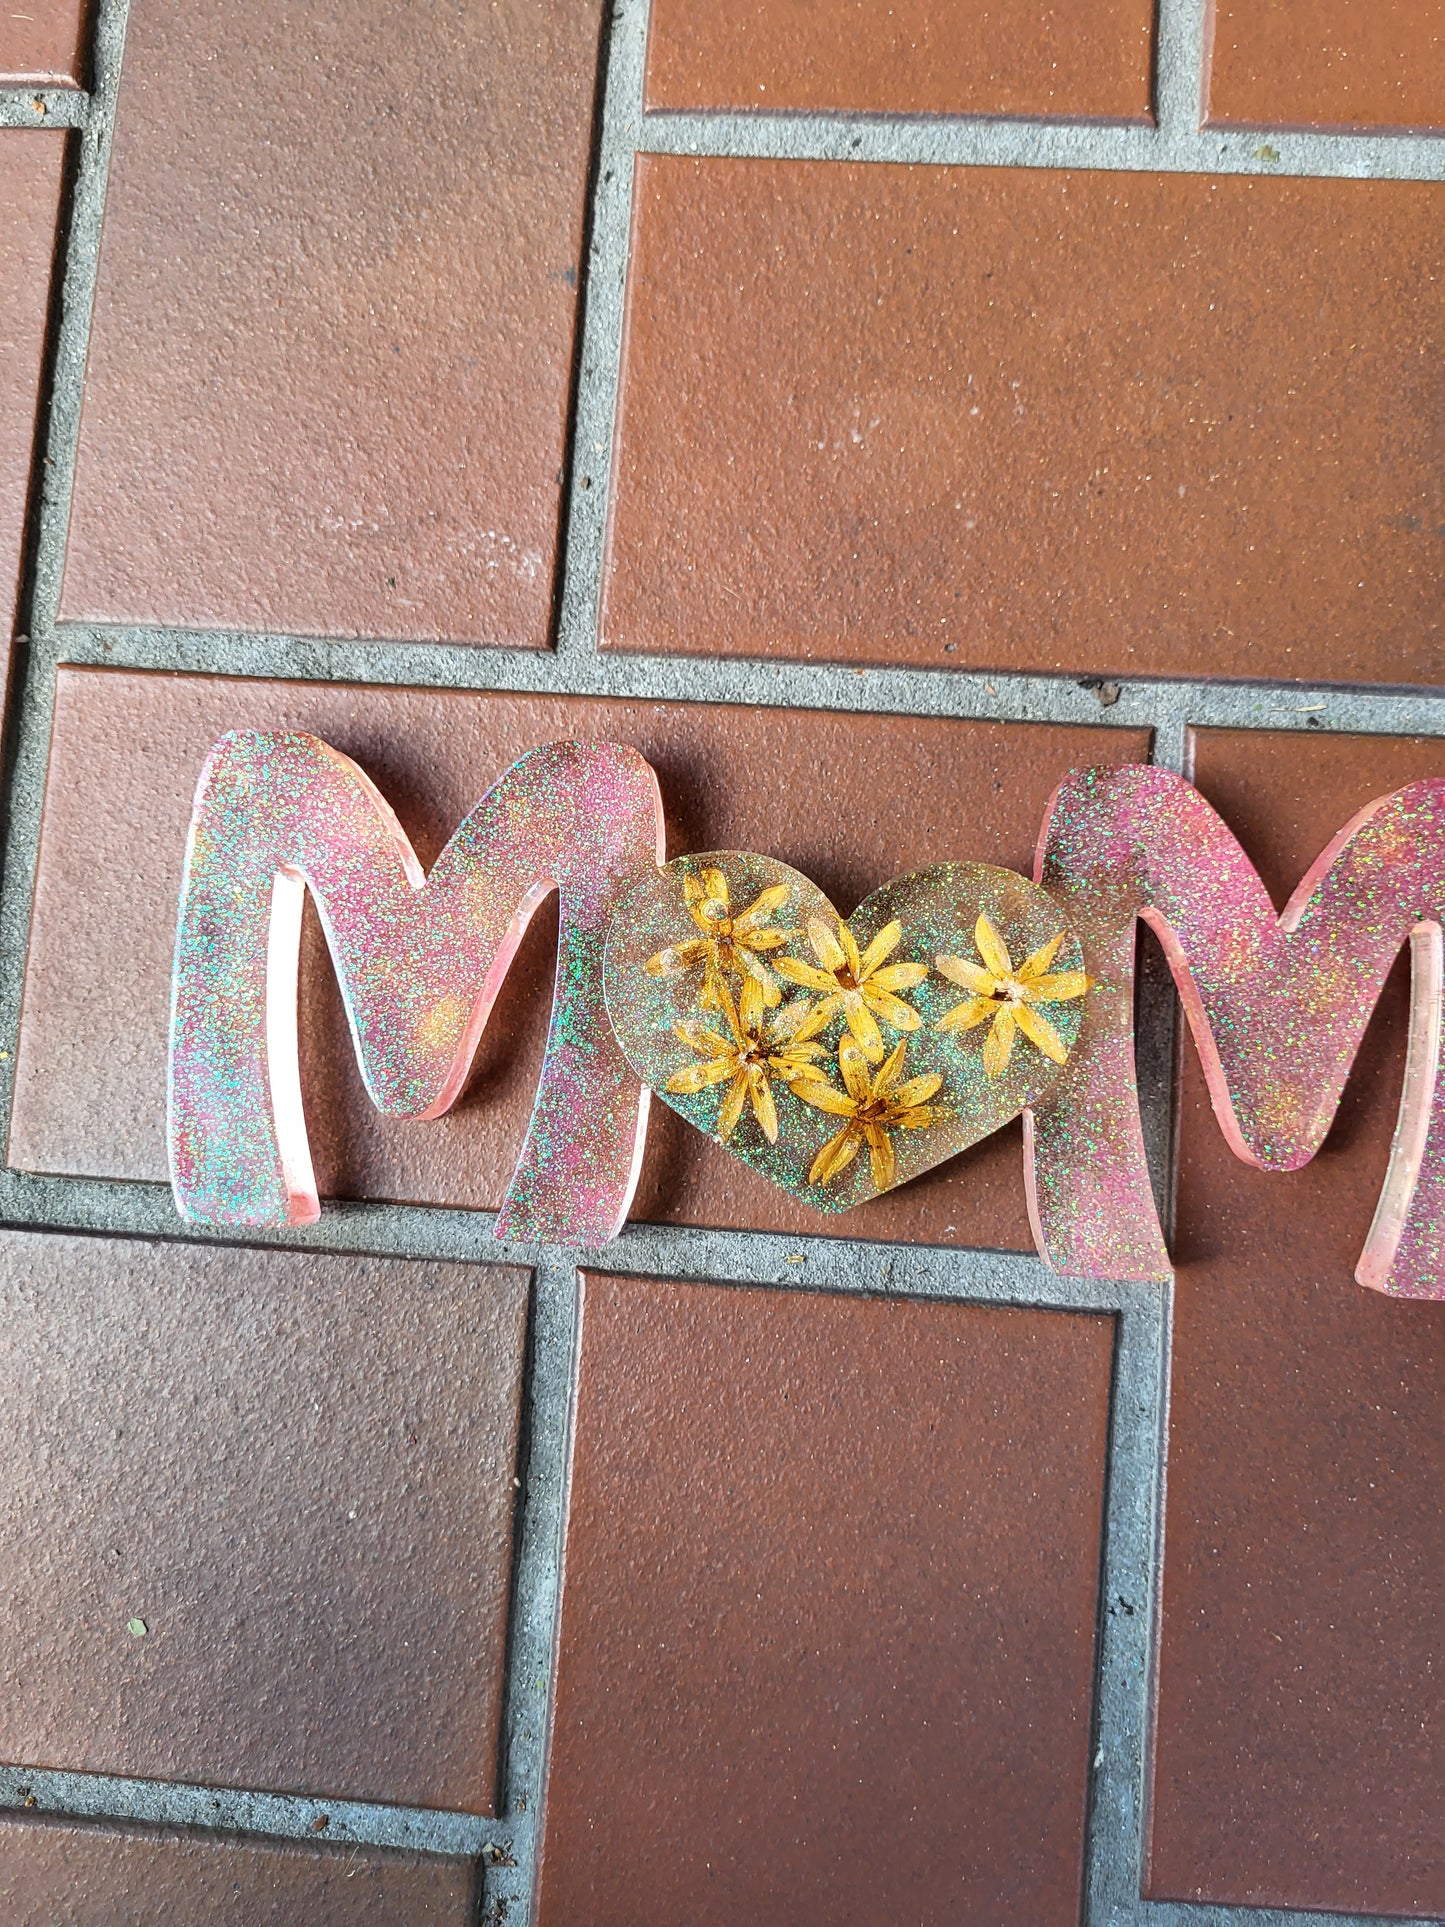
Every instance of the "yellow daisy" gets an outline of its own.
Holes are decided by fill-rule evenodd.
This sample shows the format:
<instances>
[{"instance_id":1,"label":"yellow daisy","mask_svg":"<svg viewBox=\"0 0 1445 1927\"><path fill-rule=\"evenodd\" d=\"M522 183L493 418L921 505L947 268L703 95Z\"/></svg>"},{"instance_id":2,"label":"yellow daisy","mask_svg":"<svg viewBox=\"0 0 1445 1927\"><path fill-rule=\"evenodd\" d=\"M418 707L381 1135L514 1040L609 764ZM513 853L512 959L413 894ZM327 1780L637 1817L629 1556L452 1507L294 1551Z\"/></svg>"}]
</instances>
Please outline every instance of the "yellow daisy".
<instances>
[{"instance_id":1,"label":"yellow daisy","mask_svg":"<svg viewBox=\"0 0 1445 1927\"><path fill-rule=\"evenodd\" d=\"M809 941L818 960L817 966L791 958L779 958L775 966L779 974L790 981L824 995L818 1009L826 1012L825 1022L841 1009L849 1029L871 1063L881 1062L885 1048L876 1018L880 1017L895 1030L911 1033L922 1023L919 1013L893 993L915 987L927 977L925 963L886 963L902 938L902 924L895 919L880 930L861 953L846 923L839 921L834 929L822 918L810 918L806 925Z\"/></svg>"},{"instance_id":2,"label":"yellow daisy","mask_svg":"<svg viewBox=\"0 0 1445 1927\"><path fill-rule=\"evenodd\" d=\"M1061 1065L1067 1060L1068 1048L1051 1022L1035 1006L1079 999L1092 985L1082 970L1048 974L1048 969L1067 934L1062 931L1015 968L1001 936L986 914L980 914L975 925L975 941L983 964L952 956L937 956L935 966L946 979L971 993L966 1001L949 1010L935 1025L939 1031L967 1031L991 1020L991 1029L983 1048L983 1064L988 1075L999 1076L1009 1062L1017 1029L1049 1059Z\"/></svg>"},{"instance_id":3,"label":"yellow daisy","mask_svg":"<svg viewBox=\"0 0 1445 1927\"><path fill-rule=\"evenodd\" d=\"M725 983L717 980L718 1002L728 1028L727 1036L693 1019L675 1025L674 1035L704 1060L671 1074L663 1088L674 1094L694 1094L714 1085L727 1084L716 1126L720 1141L729 1141L742 1115L744 1103L750 1101L758 1125L770 1143L778 1141L778 1119L770 1082L775 1080L794 1087L799 1079L823 1076L813 1061L824 1053L822 1046L810 1041L827 1021L802 1003L791 1005L772 1019L766 1019L763 986L751 975L744 983L739 1004L735 1006Z\"/></svg>"},{"instance_id":4,"label":"yellow daisy","mask_svg":"<svg viewBox=\"0 0 1445 1927\"><path fill-rule=\"evenodd\" d=\"M817 1153L809 1173L809 1183L824 1184L838 1176L851 1163L864 1143L868 1145L873 1183L881 1191L895 1182L896 1162L889 1132L898 1129L914 1130L928 1127L940 1113L928 1101L942 1088L942 1075L932 1074L898 1083L908 1042L900 1041L876 1070L870 1073L868 1057L857 1039L849 1033L839 1040L838 1063L845 1087L841 1092L814 1070L794 1084L794 1094L813 1107L846 1120L841 1129Z\"/></svg>"},{"instance_id":5,"label":"yellow daisy","mask_svg":"<svg viewBox=\"0 0 1445 1927\"><path fill-rule=\"evenodd\" d=\"M656 977L675 976L700 962L704 971L699 1003L704 1010L721 1008L719 990L729 973L759 983L766 1006L775 1007L781 1002L781 988L758 954L777 950L795 933L767 926L767 918L785 902L790 888L785 883L765 889L742 914L732 916L728 881L721 871L708 867L697 877L687 873L683 880L686 906L702 936L665 948L646 960L646 969Z\"/></svg>"}]
</instances>

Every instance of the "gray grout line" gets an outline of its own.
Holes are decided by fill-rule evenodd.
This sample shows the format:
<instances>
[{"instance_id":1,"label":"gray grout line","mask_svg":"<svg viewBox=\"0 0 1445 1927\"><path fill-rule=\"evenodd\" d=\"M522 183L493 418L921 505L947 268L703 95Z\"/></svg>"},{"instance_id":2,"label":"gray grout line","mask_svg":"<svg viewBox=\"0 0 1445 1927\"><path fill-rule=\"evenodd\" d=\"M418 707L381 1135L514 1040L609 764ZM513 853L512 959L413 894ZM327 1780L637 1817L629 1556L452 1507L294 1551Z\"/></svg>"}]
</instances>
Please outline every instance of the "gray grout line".
<instances>
[{"instance_id":1,"label":"gray grout line","mask_svg":"<svg viewBox=\"0 0 1445 1927\"><path fill-rule=\"evenodd\" d=\"M90 112L90 97L83 91L42 86L29 88L8 86L0 89L0 128L75 128L85 126Z\"/></svg>"},{"instance_id":2,"label":"gray grout line","mask_svg":"<svg viewBox=\"0 0 1445 1927\"><path fill-rule=\"evenodd\" d=\"M54 359L45 478L41 494L35 580L28 614L30 634L49 634L58 607L71 484L116 101L130 0L99 0L94 49L94 90L90 98L78 174L72 198L62 298L62 314Z\"/></svg>"},{"instance_id":3,"label":"gray grout line","mask_svg":"<svg viewBox=\"0 0 1445 1927\"><path fill-rule=\"evenodd\" d=\"M486 1872L485 1918L527 1920L533 1918L550 1740L571 1445L572 1389L575 1375L579 1302L577 1272L570 1258L548 1254L535 1267L526 1402L527 1459L520 1508L521 1521L511 1619L503 1790L511 1853L490 1863Z\"/></svg>"},{"instance_id":4,"label":"gray grout line","mask_svg":"<svg viewBox=\"0 0 1445 1927\"><path fill-rule=\"evenodd\" d=\"M460 691L572 695L643 701L687 701L985 720L1084 723L1165 731L1171 768L1180 760L1185 726L1344 730L1367 733L1445 735L1445 688L1353 687L1325 682L1258 683L1117 676L1118 699L1102 703L1098 673L864 667L790 660L507 650L432 643L356 643L281 636L127 629L105 630L68 625L32 641L30 651L42 677L61 664L159 672Z\"/></svg>"},{"instance_id":5,"label":"gray grout line","mask_svg":"<svg viewBox=\"0 0 1445 1927\"><path fill-rule=\"evenodd\" d=\"M1227 1906L1197 1901L1136 1901L1134 1911L1103 1917L1107 1927L1153 1927L1387 1927L1387 1922L1406 1919L1399 1915L1365 1915L1242 1906ZM1445 1927L1445 1921L1409 1915L1410 1927Z\"/></svg>"},{"instance_id":6,"label":"gray grout line","mask_svg":"<svg viewBox=\"0 0 1445 1927\"><path fill-rule=\"evenodd\" d=\"M643 151L697 158L742 158L970 167L1011 167L1148 173L1243 174L1259 177L1379 179L1430 182L1445 180L1445 138L1433 135L1322 133L1317 131L1212 129L1187 132L1145 125L937 118L907 119L753 111L731 113L653 112L642 121L640 144Z\"/></svg>"},{"instance_id":7,"label":"gray grout line","mask_svg":"<svg viewBox=\"0 0 1445 1927\"><path fill-rule=\"evenodd\" d=\"M1094 1749L1091 1761L1084 1918L1087 1927L1127 1921L1138 1903L1144 1852L1152 1664L1162 1487L1161 1479L1173 1289L1165 1286L1144 1308L1125 1311L1119 1317L1110 1421L1105 1531L1101 1576Z\"/></svg>"},{"instance_id":8,"label":"gray grout line","mask_svg":"<svg viewBox=\"0 0 1445 1927\"><path fill-rule=\"evenodd\" d=\"M14 1045L19 1019L54 691L54 648L24 638L50 633L58 600L114 113L128 14L128 0L99 0L93 51L94 86L85 127L78 137L79 157L70 204L58 331L54 349L37 515L38 525L32 580L27 586L27 618L16 651L13 758L6 776L3 856L0 860L0 1036L6 1053L0 1060L0 1116L8 1121L13 1090Z\"/></svg>"},{"instance_id":9,"label":"gray grout line","mask_svg":"<svg viewBox=\"0 0 1445 1927\"><path fill-rule=\"evenodd\" d=\"M574 440L570 455L571 503L562 560L562 589L554 672L578 672L596 660L616 403L620 376L625 284L629 247L635 151L639 130L648 0L612 0L598 150L578 373Z\"/></svg>"},{"instance_id":10,"label":"gray grout line","mask_svg":"<svg viewBox=\"0 0 1445 1927\"><path fill-rule=\"evenodd\" d=\"M1167 144L1188 143L1199 134L1204 112L1207 18L1210 0L1156 0L1154 44L1154 102L1157 125L1156 138Z\"/></svg>"},{"instance_id":11,"label":"gray grout line","mask_svg":"<svg viewBox=\"0 0 1445 1927\"><path fill-rule=\"evenodd\" d=\"M575 1263L612 1272L819 1291L918 1296L1038 1308L1112 1313L1152 1306L1161 1288L1155 1284L1073 1277L1053 1272L1033 1254L972 1248L878 1243L839 1236L782 1234L732 1229L629 1223L616 1241L595 1251L567 1252L495 1239L495 1214L433 1206L324 1201L320 1221L313 1226L267 1232L185 1224L176 1216L168 1185L75 1178L28 1178L0 1171L0 1224L39 1230L254 1248L550 1267Z\"/></svg>"},{"instance_id":12,"label":"gray grout line","mask_svg":"<svg viewBox=\"0 0 1445 1927\"><path fill-rule=\"evenodd\" d=\"M298 1839L472 1856L509 1849L509 1829L499 1821L463 1813L359 1801L315 1798L6 1764L0 1767L0 1809L79 1818L124 1820Z\"/></svg>"}]
</instances>

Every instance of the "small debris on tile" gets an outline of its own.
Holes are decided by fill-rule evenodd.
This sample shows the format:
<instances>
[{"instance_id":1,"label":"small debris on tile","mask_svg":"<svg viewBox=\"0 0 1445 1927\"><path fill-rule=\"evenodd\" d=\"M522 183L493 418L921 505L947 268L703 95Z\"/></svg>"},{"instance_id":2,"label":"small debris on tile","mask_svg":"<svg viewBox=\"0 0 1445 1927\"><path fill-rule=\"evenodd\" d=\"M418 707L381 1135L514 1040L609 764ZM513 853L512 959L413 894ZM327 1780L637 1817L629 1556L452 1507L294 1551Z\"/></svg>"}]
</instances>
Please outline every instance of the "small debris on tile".
<instances>
[{"instance_id":1,"label":"small debris on tile","mask_svg":"<svg viewBox=\"0 0 1445 1927\"><path fill-rule=\"evenodd\" d=\"M1112 707L1120 700L1121 686L1118 682L1109 680L1096 676L1089 676L1079 679L1078 686L1095 694L1101 707Z\"/></svg>"}]
</instances>

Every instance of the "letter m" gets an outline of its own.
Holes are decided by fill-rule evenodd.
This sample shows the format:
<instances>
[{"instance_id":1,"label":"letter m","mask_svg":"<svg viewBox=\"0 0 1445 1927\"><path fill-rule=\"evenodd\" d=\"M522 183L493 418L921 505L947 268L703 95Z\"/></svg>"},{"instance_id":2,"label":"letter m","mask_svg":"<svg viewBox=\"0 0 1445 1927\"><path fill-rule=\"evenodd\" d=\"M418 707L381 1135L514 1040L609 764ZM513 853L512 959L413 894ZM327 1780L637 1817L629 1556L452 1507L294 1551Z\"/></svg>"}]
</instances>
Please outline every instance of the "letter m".
<instances>
[{"instance_id":1,"label":"letter m","mask_svg":"<svg viewBox=\"0 0 1445 1927\"><path fill-rule=\"evenodd\" d=\"M180 1214L201 1223L261 1226L311 1222L320 1214L300 1090L296 1022L299 943L305 891L312 893L336 971L363 1080L379 1111L402 1118L436 1118L458 1097L491 1008L532 914L554 887L560 898L559 952L550 1030L531 1122L496 1232L525 1242L602 1243L620 1228L634 1191L646 1119L645 1094L616 1046L602 1005L601 952L613 907L623 888L662 856L662 810L654 772L631 747L560 742L531 752L504 774L458 829L427 877L388 805L356 763L308 734L235 732L214 745L199 781L187 847L172 988L168 1103L171 1176Z\"/></svg>"},{"instance_id":2,"label":"letter m","mask_svg":"<svg viewBox=\"0 0 1445 1927\"><path fill-rule=\"evenodd\" d=\"M1026 1177L1038 1248L1057 1269L1119 1278L1168 1276L1169 1263L1153 1205L1134 1084L1132 983L1135 918L1148 922L1164 948L1202 1061L1220 1127L1239 1158L1264 1169L1293 1170L1312 1158L1326 1135L1385 975L1407 941L1413 958L1410 1036L1398 1123L1378 1205L1356 1274L1360 1283L1401 1297L1445 1297L1445 1107L1441 1106L1442 912L1445 908L1445 780L1418 781L1364 809L1334 838L1277 917L1265 886L1226 825L1193 786L1163 769L1128 766L1073 773L1055 794L1041 834L1035 873L1075 924L1094 980L1081 1037L1059 1080L1026 1121Z\"/></svg>"}]
</instances>

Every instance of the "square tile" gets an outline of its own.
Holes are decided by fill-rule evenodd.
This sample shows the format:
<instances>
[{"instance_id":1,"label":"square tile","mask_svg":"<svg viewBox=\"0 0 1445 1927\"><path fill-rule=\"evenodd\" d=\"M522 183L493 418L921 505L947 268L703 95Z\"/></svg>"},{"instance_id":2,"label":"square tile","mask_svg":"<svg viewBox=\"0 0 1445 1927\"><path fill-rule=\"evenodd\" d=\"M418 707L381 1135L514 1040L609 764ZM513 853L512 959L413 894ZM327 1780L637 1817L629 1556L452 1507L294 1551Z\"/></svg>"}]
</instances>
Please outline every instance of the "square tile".
<instances>
[{"instance_id":1,"label":"square tile","mask_svg":"<svg viewBox=\"0 0 1445 1927\"><path fill-rule=\"evenodd\" d=\"M133 0L116 121L62 598L65 620L541 646L548 642L601 10L597 0L517 0L505 7L400 7L373 0L297 9L275 0L198 14L182 0Z\"/></svg>"},{"instance_id":2,"label":"square tile","mask_svg":"<svg viewBox=\"0 0 1445 1927\"><path fill-rule=\"evenodd\" d=\"M513 1269L0 1230L0 1450L9 1469L0 1508L0 1758L17 1764L490 1812L496 1777L528 1278Z\"/></svg>"}]
</instances>

